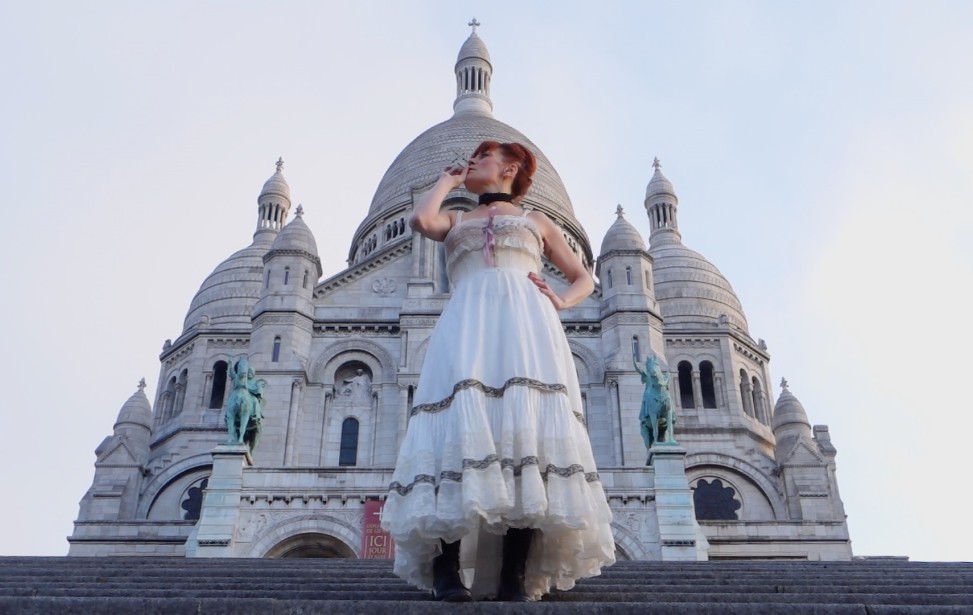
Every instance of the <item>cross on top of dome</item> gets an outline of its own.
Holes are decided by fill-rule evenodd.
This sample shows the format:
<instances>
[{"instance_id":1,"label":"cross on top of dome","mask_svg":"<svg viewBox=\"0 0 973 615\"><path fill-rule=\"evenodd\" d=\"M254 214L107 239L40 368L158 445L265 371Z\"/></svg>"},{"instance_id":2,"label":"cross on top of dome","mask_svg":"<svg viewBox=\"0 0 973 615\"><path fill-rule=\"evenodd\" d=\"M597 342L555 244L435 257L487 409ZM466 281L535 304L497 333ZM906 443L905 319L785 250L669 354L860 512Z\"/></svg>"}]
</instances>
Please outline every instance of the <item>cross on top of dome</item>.
<instances>
[{"instance_id":1,"label":"cross on top of dome","mask_svg":"<svg viewBox=\"0 0 973 615\"><path fill-rule=\"evenodd\" d=\"M616 210L616 215L620 218L624 216L624 211L623 207L619 204L618 203Z\"/></svg>"},{"instance_id":2,"label":"cross on top of dome","mask_svg":"<svg viewBox=\"0 0 973 615\"><path fill-rule=\"evenodd\" d=\"M275 164L276 164L276 171L277 173L281 173L284 162L281 156L278 160Z\"/></svg>"},{"instance_id":3,"label":"cross on top of dome","mask_svg":"<svg viewBox=\"0 0 973 615\"><path fill-rule=\"evenodd\" d=\"M480 26L481 24L474 16L473 18L468 24L472 29L472 33L475 34L476 32L476 27Z\"/></svg>"},{"instance_id":4,"label":"cross on top of dome","mask_svg":"<svg viewBox=\"0 0 973 615\"><path fill-rule=\"evenodd\" d=\"M661 168L661 162L659 158L654 156L654 160L652 165L655 170L660 170Z\"/></svg>"}]
</instances>

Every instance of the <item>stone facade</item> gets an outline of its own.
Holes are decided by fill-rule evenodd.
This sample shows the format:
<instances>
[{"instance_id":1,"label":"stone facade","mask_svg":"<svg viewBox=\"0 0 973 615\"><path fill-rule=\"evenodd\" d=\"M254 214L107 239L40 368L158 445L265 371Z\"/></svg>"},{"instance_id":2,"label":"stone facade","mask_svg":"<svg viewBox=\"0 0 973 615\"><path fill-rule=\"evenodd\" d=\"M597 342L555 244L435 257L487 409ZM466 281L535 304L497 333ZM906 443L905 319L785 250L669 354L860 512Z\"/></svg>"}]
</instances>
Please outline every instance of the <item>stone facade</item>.
<instances>
[{"instance_id":1,"label":"stone facade","mask_svg":"<svg viewBox=\"0 0 973 615\"><path fill-rule=\"evenodd\" d=\"M835 475L835 452L825 426L811 427L803 408L787 387L772 408L767 345L750 337L744 312L728 281L704 257L682 245L677 222L678 198L657 162L644 202L649 220L649 246L620 209L596 259L555 168L523 134L493 118L489 90L493 69L485 46L475 31L462 46L456 66L457 96L452 117L415 138L390 166L352 240L347 268L323 280L314 237L299 206L289 224L291 201L281 162L258 196L258 220L252 243L218 265L192 300L181 335L163 346L157 399L151 406L141 388L123 406L112 434L96 450L96 477L83 499L70 544L70 555L182 555L200 557L361 557L365 502L384 500L430 336L450 292L441 245L412 233L407 224L415 200L447 164L485 139L525 142L538 156L538 172L524 205L544 212L562 227L568 244L600 280L591 297L561 314L581 383L584 416L615 521L616 545L620 559L661 560L736 558L850 559L851 548ZM252 456L246 447L227 445L223 409L229 390L226 367L245 355L266 384L263 432ZM677 412L676 445L659 445L647 454L638 426L643 387L633 357L662 356L672 373L671 394ZM472 210L476 197L459 188L446 199L446 208ZM564 277L548 263L543 272L556 290L565 288Z\"/></svg>"}]
</instances>

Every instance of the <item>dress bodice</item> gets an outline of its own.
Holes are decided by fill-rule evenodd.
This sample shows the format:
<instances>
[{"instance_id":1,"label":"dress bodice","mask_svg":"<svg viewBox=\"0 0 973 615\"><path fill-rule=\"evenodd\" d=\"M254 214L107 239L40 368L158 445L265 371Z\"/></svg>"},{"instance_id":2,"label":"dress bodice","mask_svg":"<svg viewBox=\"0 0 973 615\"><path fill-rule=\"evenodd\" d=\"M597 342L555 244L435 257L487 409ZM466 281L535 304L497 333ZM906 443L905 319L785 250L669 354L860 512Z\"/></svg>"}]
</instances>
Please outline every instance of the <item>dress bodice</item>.
<instances>
[{"instance_id":1,"label":"dress bodice","mask_svg":"<svg viewBox=\"0 0 973 615\"><path fill-rule=\"evenodd\" d=\"M539 271L541 267L542 238L534 223L526 214L499 214L494 216L491 223L489 218L462 219L461 213L444 239L447 271L450 282L455 285L468 275L490 268L511 268L526 272ZM489 235L488 230L492 230L493 246L488 257L485 249Z\"/></svg>"}]
</instances>

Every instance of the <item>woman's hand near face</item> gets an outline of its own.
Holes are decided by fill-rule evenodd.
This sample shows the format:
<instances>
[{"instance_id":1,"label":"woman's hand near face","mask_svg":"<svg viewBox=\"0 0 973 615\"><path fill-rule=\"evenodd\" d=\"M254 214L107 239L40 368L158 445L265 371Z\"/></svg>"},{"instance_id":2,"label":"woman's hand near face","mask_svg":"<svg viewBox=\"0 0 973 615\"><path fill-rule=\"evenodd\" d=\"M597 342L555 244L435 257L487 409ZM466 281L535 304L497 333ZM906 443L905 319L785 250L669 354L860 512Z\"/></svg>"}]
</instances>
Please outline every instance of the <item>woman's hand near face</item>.
<instances>
[{"instance_id":1,"label":"woman's hand near face","mask_svg":"<svg viewBox=\"0 0 973 615\"><path fill-rule=\"evenodd\" d=\"M444 182L448 184L450 190L457 188L462 185L465 181L469 168L465 166L454 166L446 167L440 175L439 182Z\"/></svg>"},{"instance_id":2,"label":"woman's hand near face","mask_svg":"<svg viewBox=\"0 0 973 615\"><path fill-rule=\"evenodd\" d=\"M443 170L434 186L429 190L421 195L410 219L410 227L424 236L437 241L443 241L446 235L452 227L454 218L452 214L441 211L442 202L450 191L462 185L466 178L468 167L464 166L451 166Z\"/></svg>"}]
</instances>

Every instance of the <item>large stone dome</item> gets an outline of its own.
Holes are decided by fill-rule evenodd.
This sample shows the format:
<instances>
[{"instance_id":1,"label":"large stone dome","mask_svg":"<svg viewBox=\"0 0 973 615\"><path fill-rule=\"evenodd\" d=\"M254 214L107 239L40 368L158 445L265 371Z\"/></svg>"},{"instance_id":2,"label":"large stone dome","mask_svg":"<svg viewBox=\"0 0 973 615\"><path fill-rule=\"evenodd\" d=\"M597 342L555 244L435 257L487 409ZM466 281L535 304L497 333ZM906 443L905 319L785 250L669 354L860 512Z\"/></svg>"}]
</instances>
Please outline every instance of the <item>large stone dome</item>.
<instances>
[{"instance_id":1,"label":"large stone dome","mask_svg":"<svg viewBox=\"0 0 973 615\"><path fill-rule=\"evenodd\" d=\"M283 159L279 159L276 164L276 171L264 184L258 199L258 213L257 228L251 245L233 254L218 265L203 282L193 299L184 322L184 333L197 326L203 325L209 328L235 330L250 328L253 310L262 291L264 272L264 257L275 243L280 227L284 225L290 206L290 189L282 174ZM291 228L286 234L283 242L297 244L304 250L310 241L316 257L316 248L313 237L302 220L296 227L293 223L283 228Z\"/></svg>"},{"instance_id":2,"label":"large stone dome","mask_svg":"<svg viewBox=\"0 0 973 615\"><path fill-rule=\"evenodd\" d=\"M566 218L574 219L573 207L559 175L541 150L521 132L506 124L486 115L464 115L453 117L428 129L407 145L391 164L379 184L369 210L370 216L389 208L411 201L413 190L431 186L445 167L451 164L457 156L468 157L482 141L518 142L528 146L537 158L537 170L525 201L548 212L555 212Z\"/></svg>"},{"instance_id":3,"label":"large stone dome","mask_svg":"<svg viewBox=\"0 0 973 615\"><path fill-rule=\"evenodd\" d=\"M716 267L700 254L682 244L677 218L678 200L671 182L662 174L660 161L657 157L653 164L655 171L647 187L645 205L650 221L650 253L654 260L653 269L655 293L666 327L690 329L702 326L729 326L748 334L748 325L740 302L728 281Z\"/></svg>"},{"instance_id":4,"label":"large stone dome","mask_svg":"<svg viewBox=\"0 0 973 615\"><path fill-rule=\"evenodd\" d=\"M350 253L352 262L369 238L389 218L398 217L413 203L413 195L431 187L445 167L467 158L482 141L518 142L528 147L536 157L537 167L532 184L523 201L524 206L540 210L562 225L567 235L576 241L583 260L589 264L592 260L591 248L586 234L576 219L570 199L559 175L541 150L521 132L493 117L489 91L492 73L488 50L480 37L473 32L461 49L455 69L457 89L453 116L423 132L404 148L391 164L378 185L365 219L356 231ZM379 242L379 251L385 246Z\"/></svg>"},{"instance_id":5,"label":"large stone dome","mask_svg":"<svg viewBox=\"0 0 973 615\"><path fill-rule=\"evenodd\" d=\"M263 258L271 246L276 234L266 233L256 233L254 241L251 245L235 253L225 260L205 279L192 301L184 325L184 332L206 321L207 327L231 329L250 328L252 313L261 292L264 270Z\"/></svg>"},{"instance_id":6,"label":"large stone dome","mask_svg":"<svg viewBox=\"0 0 973 615\"><path fill-rule=\"evenodd\" d=\"M724 323L748 333L748 325L740 302L730 284L719 270L702 255L676 241L659 244L653 242L650 252L654 260L653 271L655 295L667 327L697 327L701 325L720 325Z\"/></svg>"}]
</instances>

